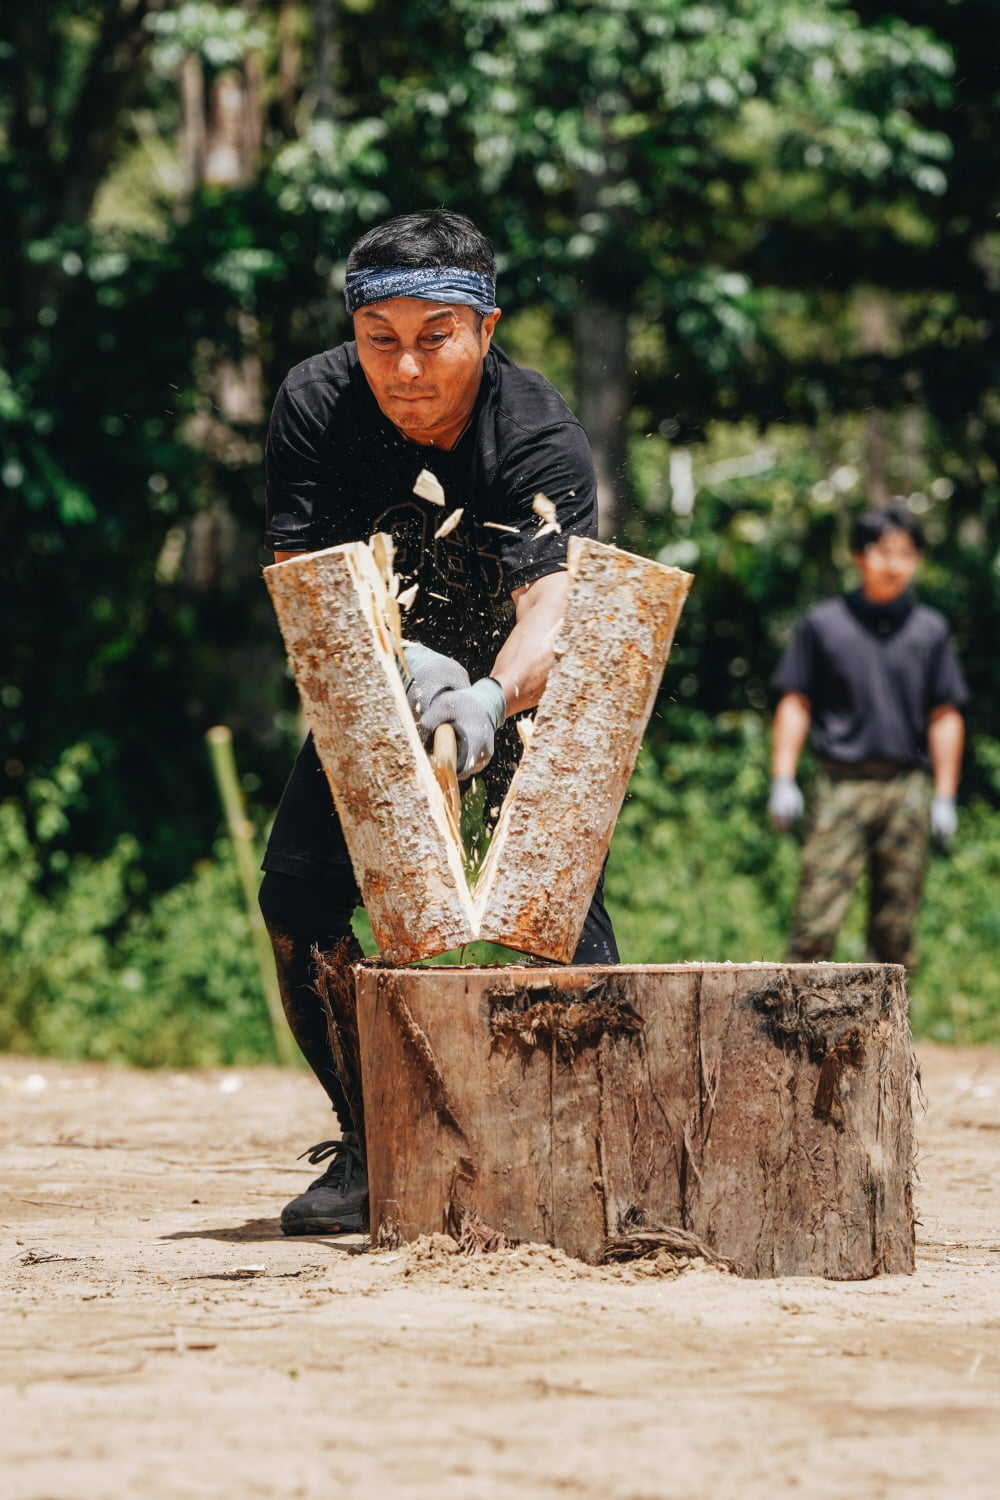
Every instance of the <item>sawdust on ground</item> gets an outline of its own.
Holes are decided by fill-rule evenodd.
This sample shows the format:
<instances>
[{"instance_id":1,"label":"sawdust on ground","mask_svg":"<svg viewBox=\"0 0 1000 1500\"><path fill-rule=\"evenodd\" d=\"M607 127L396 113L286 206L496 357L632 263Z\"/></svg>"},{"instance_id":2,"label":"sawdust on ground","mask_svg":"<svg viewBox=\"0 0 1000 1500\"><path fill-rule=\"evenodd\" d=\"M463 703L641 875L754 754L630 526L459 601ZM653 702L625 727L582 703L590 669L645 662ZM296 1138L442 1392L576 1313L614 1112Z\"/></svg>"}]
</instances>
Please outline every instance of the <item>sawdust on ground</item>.
<instances>
[{"instance_id":1,"label":"sawdust on ground","mask_svg":"<svg viewBox=\"0 0 1000 1500\"><path fill-rule=\"evenodd\" d=\"M757 1500L804 1494L812 1500L993 1500L1000 1491L1000 1052L921 1047L927 1111L920 1116L919 1249L916 1275L845 1284L808 1278L745 1282L698 1262L590 1268L542 1245L469 1260L441 1236L386 1254L366 1254L360 1237L283 1239L276 1213L315 1171L294 1157L331 1130L318 1090L305 1073L272 1069L153 1073L0 1057L3 1438L0 1442L2 1500L125 1500L221 1496L441 1500Z\"/></svg>"}]
</instances>

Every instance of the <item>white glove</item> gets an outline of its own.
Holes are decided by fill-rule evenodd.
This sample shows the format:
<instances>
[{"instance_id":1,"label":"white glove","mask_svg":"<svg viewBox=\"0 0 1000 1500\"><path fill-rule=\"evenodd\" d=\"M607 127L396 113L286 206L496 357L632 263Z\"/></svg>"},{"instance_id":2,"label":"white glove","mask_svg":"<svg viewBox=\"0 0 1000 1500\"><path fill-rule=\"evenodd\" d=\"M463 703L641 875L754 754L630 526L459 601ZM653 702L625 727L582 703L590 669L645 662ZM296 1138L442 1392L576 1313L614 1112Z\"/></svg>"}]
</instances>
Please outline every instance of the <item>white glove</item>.
<instances>
[{"instance_id":1,"label":"white glove","mask_svg":"<svg viewBox=\"0 0 1000 1500\"><path fill-rule=\"evenodd\" d=\"M804 797L794 778L774 777L771 782L767 811L772 825L778 832L788 832L794 823L800 819L804 810Z\"/></svg>"},{"instance_id":2,"label":"white glove","mask_svg":"<svg viewBox=\"0 0 1000 1500\"><path fill-rule=\"evenodd\" d=\"M940 794L935 794L932 800L930 814L931 834L936 844L943 850L948 850L957 830L957 812L954 798Z\"/></svg>"}]
</instances>

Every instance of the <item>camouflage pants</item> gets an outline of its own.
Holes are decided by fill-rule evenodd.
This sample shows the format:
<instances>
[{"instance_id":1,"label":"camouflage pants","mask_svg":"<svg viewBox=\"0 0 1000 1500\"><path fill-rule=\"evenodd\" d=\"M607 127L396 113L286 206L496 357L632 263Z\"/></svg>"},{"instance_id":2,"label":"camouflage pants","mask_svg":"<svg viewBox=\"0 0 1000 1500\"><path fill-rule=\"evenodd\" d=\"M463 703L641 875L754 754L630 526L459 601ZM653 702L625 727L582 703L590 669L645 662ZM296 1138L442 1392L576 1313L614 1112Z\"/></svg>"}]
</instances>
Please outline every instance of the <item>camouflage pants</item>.
<instances>
[{"instance_id":1,"label":"camouflage pants","mask_svg":"<svg viewBox=\"0 0 1000 1500\"><path fill-rule=\"evenodd\" d=\"M872 961L914 965L914 933L926 871L929 833L929 779L923 771L891 771L861 767L849 769L830 766L818 772L813 790L810 824L802 850L798 895L787 957L792 962L822 961L831 958L838 932L847 914L857 884L867 864L870 879L867 955Z\"/></svg>"}]
</instances>

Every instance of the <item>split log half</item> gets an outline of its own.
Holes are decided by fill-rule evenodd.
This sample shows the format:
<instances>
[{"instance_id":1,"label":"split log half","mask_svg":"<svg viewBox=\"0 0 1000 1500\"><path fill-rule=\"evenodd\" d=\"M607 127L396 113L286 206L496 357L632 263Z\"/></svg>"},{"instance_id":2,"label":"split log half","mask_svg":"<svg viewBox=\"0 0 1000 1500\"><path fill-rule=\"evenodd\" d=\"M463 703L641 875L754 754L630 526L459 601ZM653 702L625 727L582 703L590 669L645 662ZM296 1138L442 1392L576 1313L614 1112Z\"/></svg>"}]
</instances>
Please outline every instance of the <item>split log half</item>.
<instances>
[{"instance_id":1,"label":"split log half","mask_svg":"<svg viewBox=\"0 0 1000 1500\"><path fill-rule=\"evenodd\" d=\"M379 952L399 964L462 946L476 938L476 927L460 849L450 830L447 808L410 713L382 608L385 587L367 545L353 543L287 560L264 571L307 720L336 805Z\"/></svg>"},{"instance_id":2,"label":"split log half","mask_svg":"<svg viewBox=\"0 0 1000 1500\"><path fill-rule=\"evenodd\" d=\"M508 792L474 893L480 937L561 963L572 959L630 779L692 576L584 537L570 537L567 562L572 586L531 738Z\"/></svg>"},{"instance_id":3,"label":"split log half","mask_svg":"<svg viewBox=\"0 0 1000 1500\"><path fill-rule=\"evenodd\" d=\"M389 1244L440 1230L491 1243L543 1241L591 1263L664 1243L701 1243L744 1276L815 1275L839 1280L913 1271L911 1082L913 1070L903 969L878 965L694 964L650 967L397 970L363 965L356 970L373 1244Z\"/></svg>"}]
</instances>

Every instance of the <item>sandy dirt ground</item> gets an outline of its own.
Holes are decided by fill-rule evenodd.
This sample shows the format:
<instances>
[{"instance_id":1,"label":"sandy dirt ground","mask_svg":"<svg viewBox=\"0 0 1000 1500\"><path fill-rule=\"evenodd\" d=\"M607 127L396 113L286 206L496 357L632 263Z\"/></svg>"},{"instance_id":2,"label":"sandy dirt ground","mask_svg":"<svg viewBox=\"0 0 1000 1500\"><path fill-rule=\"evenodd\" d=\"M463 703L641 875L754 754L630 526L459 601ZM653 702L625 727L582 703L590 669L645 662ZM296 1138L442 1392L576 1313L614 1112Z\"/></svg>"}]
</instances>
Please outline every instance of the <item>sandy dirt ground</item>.
<instances>
[{"instance_id":1,"label":"sandy dirt ground","mask_svg":"<svg viewBox=\"0 0 1000 1500\"><path fill-rule=\"evenodd\" d=\"M927 1108L919 1113L918 1256L916 1275L845 1284L807 1278L746 1282L700 1265L672 1278L641 1267L590 1268L538 1246L473 1260L445 1253L443 1241L372 1256L359 1237L282 1239L276 1224L279 1207L315 1174L296 1154L331 1131L319 1091L305 1073L273 1070L150 1073L0 1057L2 1500L134 1500L138 1497L353 1497L428 1500L729 1500L996 1497L1000 1494L1000 1051L920 1048Z\"/></svg>"}]
</instances>

